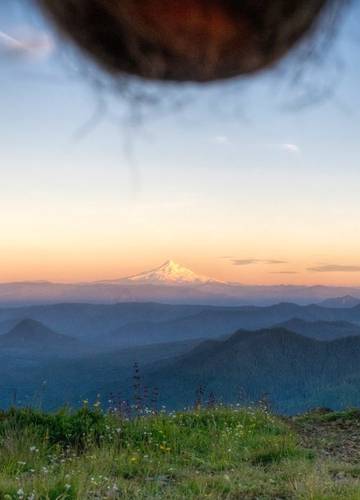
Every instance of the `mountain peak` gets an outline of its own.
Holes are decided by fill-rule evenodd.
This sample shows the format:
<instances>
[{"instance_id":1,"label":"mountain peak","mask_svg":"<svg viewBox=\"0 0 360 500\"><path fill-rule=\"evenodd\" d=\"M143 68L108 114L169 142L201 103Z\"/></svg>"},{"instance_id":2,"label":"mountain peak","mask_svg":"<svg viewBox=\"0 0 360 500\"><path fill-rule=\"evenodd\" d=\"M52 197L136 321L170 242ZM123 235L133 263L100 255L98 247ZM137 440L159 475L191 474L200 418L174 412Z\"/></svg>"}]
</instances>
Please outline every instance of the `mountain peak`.
<instances>
[{"instance_id":1,"label":"mountain peak","mask_svg":"<svg viewBox=\"0 0 360 500\"><path fill-rule=\"evenodd\" d=\"M126 278L125 280L129 282L156 284L171 284L175 285L196 284L203 284L217 281L206 276L198 275L191 270L181 265L170 259L165 262L158 268Z\"/></svg>"},{"instance_id":2,"label":"mountain peak","mask_svg":"<svg viewBox=\"0 0 360 500\"><path fill-rule=\"evenodd\" d=\"M55 332L40 322L29 318L27 318L20 321L6 334L0 336L0 347L19 347L17 348L35 346L44 348L48 346L62 345L73 341L72 338Z\"/></svg>"},{"instance_id":3,"label":"mountain peak","mask_svg":"<svg viewBox=\"0 0 360 500\"><path fill-rule=\"evenodd\" d=\"M20 335L25 335L30 338L34 336L51 335L53 332L43 324L36 320L30 318L26 318L19 321L9 333L9 335L15 336Z\"/></svg>"},{"instance_id":4,"label":"mountain peak","mask_svg":"<svg viewBox=\"0 0 360 500\"><path fill-rule=\"evenodd\" d=\"M172 272L175 272L180 269L180 270L185 268L184 267L172 260L167 260L158 268L157 268L158 270L162 269L164 270L168 270Z\"/></svg>"}]
</instances>

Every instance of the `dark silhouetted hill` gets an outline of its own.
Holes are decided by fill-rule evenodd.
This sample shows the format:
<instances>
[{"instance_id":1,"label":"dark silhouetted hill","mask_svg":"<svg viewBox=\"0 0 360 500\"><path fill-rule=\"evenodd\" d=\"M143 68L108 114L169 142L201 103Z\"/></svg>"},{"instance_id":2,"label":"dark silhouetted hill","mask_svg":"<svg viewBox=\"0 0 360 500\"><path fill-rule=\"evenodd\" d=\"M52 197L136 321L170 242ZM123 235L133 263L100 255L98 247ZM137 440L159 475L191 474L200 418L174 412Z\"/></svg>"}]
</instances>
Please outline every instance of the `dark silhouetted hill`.
<instances>
[{"instance_id":1,"label":"dark silhouetted hill","mask_svg":"<svg viewBox=\"0 0 360 500\"><path fill-rule=\"evenodd\" d=\"M293 333L284 328L273 328L254 332L240 331L223 341L213 340L202 343L189 353L146 371L145 381L147 385L158 387L166 404L177 408L193 403L196 389L202 385L208 395L212 391L222 402L233 403L244 397L247 402L258 401L265 393L278 411L287 412L301 411L317 403L318 406L339 407L345 402L355 406L360 404L360 388L357 383L360 375L360 337L350 337L330 342L322 342Z\"/></svg>"},{"instance_id":2,"label":"dark silhouetted hill","mask_svg":"<svg viewBox=\"0 0 360 500\"><path fill-rule=\"evenodd\" d=\"M23 349L37 349L41 350L48 349L60 349L77 344L75 340L67 336L55 332L38 321L30 319L24 319L17 324L11 331L0 337L0 348Z\"/></svg>"}]
</instances>

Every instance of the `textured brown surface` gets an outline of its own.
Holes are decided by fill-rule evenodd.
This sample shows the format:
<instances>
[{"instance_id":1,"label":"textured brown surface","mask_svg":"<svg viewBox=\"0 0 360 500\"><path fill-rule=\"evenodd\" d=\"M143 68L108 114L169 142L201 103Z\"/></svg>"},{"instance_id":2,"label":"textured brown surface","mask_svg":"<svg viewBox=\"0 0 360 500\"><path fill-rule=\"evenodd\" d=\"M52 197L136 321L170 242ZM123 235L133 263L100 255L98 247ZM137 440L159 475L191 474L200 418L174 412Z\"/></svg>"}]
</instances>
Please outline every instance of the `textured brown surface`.
<instances>
[{"instance_id":1,"label":"textured brown surface","mask_svg":"<svg viewBox=\"0 0 360 500\"><path fill-rule=\"evenodd\" d=\"M324 413L325 417L323 419L317 415L313 418L306 419L299 422L295 421L295 430L300 434L302 445L313 450L317 456L333 459L342 462L353 464L360 464L360 410L355 410L348 413L339 414L338 418L335 412ZM326 415L331 418L326 419Z\"/></svg>"},{"instance_id":2,"label":"textured brown surface","mask_svg":"<svg viewBox=\"0 0 360 500\"><path fill-rule=\"evenodd\" d=\"M339 3L334 0L159 0L38 0L62 31L112 74L128 73L151 79L182 81L208 81L227 78L254 72L269 66L285 54L314 26L325 6L331 8Z\"/></svg>"}]
</instances>

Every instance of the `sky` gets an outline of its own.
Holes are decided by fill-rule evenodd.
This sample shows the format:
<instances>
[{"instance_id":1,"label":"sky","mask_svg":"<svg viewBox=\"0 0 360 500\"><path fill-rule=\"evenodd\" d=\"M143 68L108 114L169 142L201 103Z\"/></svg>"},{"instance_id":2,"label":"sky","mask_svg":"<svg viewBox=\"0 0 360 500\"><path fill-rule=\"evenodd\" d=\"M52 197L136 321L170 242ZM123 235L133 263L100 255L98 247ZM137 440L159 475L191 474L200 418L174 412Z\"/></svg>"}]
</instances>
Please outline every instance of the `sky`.
<instances>
[{"instance_id":1,"label":"sky","mask_svg":"<svg viewBox=\"0 0 360 500\"><path fill-rule=\"evenodd\" d=\"M360 150L359 37L356 24L360 9L355 4L339 25L336 39L303 63L297 53L270 72L250 78L200 87L188 85L184 87L126 85L118 89L58 36L30 2L25 0L1 0L0 12L0 281L47 280L68 282L118 278L159 266L165 260L172 259L198 272L218 279L257 284L329 284L360 285ZM136 98L136 92L156 97L148 104Z\"/></svg>"}]
</instances>

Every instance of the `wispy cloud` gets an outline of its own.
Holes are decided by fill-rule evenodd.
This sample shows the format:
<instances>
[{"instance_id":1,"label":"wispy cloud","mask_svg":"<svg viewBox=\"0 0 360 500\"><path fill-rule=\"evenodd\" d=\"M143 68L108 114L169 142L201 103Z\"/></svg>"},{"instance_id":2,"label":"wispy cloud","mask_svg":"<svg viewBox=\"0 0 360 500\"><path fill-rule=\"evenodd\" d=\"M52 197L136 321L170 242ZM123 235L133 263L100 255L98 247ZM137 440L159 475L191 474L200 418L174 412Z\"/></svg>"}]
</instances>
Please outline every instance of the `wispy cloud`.
<instances>
[{"instance_id":1,"label":"wispy cloud","mask_svg":"<svg viewBox=\"0 0 360 500\"><path fill-rule=\"evenodd\" d=\"M345 265L329 264L327 265L321 265L313 267L308 268L307 270L311 272L317 272L321 273L330 272L360 272L360 266L356 265Z\"/></svg>"},{"instance_id":2,"label":"wispy cloud","mask_svg":"<svg viewBox=\"0 0 360 500\"><path fill-rule=\"evenodd\" d=\"M298 154L301 152L301 148L297 145L292 143L284 143L279 145L280 149L281 149L286 152L293 154Z\"/></svg>"},{"instance_id":3,"label":"wispy cloud","mask_svg":"<svg viewBox=\"0 0 360 500\"><path fill-rule=\"evenodd\" d=\"M296 271L276 271L268 273L271 274L276 274L285 275L289 275L300 274Z\"/></svg>"},{"instance_id":4,"label":"wispy cloud","mask_svg":"<svg viewBox=\"0 0 360 500\"><path fill-rule=\"evenodd\" d=\"M21 36L15 37L5 32L0 30L0 57L1 54L11 58L19 58L34 59L46 57L51 54L54 48L54 41L47 33L35 32Z\"/></svg>"},{"instance_id":5,"label":"wispy cloud","mask_svg":"<svg viewBox=\"0 0 360 500\"><path fill-rule=\"evenodd\" d=\"M231 261L232 259L232 264L235 266L245 266L255 264L261 264L274 265L287 264L287 261L275 259L256 259L252 258L246 259L236 259L230 258Z\"/></svg>"},{"instance_id":6,"label":"wispy cloud","mask_svg":"<svg viewBox=\"0 0 360 500\"><path fill-rule=\"evenodd\" d=\"M230 144L230 140L228 136L224 135L218 135L214 137L214 142L217 144L223 145Z\"/></svg>"},{"instance_id":7,"label":"wispy cloud","mask_svg":"<svg viewBox=\"0 0 360 500\"><path fill-rule=\"evenodd\" d=\"M301 153L301 147L298 145L294 143L273 143L271 144L266 145L266 146L272 149L285 152L291 154L297 154Z\"/></svg>"},{"instance_id":8,"label":"wispy cloud","mask_svg":"<svg viewBox=\"0 0 360 500\"><path fill-rule=\"evenodd\" d=\"M245 266L258 263L260 262L262 262L256 259L233 259L232 262L234 266Z\"/></svg>"}]
</instances>

